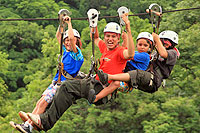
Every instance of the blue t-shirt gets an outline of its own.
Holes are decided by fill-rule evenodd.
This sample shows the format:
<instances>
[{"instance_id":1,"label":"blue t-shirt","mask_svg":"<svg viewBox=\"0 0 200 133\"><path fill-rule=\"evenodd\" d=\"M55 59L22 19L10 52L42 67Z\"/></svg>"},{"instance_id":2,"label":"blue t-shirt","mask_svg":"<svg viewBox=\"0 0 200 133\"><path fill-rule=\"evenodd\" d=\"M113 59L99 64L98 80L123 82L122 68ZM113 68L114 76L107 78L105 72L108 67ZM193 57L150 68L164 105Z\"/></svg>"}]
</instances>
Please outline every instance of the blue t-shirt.
<instances>
[{"instance_id":1,"label":"blue t-shirt","mask_svg":"<svg viewBox=\"0 0 200 133\"><path fill-rule=\"evenodd\" d=\"M76 46L76 47L78 51L79 52L75 53L72 51L68 51L64 48L66 47L63 47L64 51L63 53L62 62L64 66L64 70L68 73L73 77L76 77L84 61L84 59L80 49L78 49L80 48ZM58 79L59 72L58 70L53 80L57 81ZM61 76L61 81L67 80L66 79L62 74Z\"/></svg>"},{"instance_id":2,"label":"blue t-shirt","mask_svg":"<svg viewBox=\"0 0 200 133\"><path fill-rule=\"evenodd\" d=\"M125 70L125 72L138 69L140 70L144 70L145 71L148 67L150 61L150 57L148 53L144 52L139 53L138 51L135 51L135 55L134 55L133 59L132 59L128 61L127 62L124 72Z\"/></svg>"}]
</instances>

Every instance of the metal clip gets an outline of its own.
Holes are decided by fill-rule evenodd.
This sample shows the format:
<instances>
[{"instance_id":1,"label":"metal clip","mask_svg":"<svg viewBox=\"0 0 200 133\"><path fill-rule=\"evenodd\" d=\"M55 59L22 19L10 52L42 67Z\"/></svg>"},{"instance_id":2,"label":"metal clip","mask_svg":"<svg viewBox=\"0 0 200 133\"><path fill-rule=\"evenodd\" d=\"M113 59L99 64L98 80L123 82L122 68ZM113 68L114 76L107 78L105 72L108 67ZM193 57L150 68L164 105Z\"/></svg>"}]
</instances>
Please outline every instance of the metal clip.
<instances>
[{"instance_id":1,"label":"metal clip","mask_svg":"<svg viewBox=\"0 0 200 133\"><path fill-rule=\"evenodd\" d=\"M67 16L71 15L71 11L70 13L67 9L61 9L58 13L58 18L60 22L60 26L62 26L63 28L64 24L63 17L66 16Z\"/></svg>"},{"instance_id":2,"label":"metal clip","mask_svg":"<svg viewBox=\"0 0 200 133\"><path fill-rule=\"evenodd\" d=\"M118 8L117 12L118 12L120 19L120 24L121 26L125 25L125 23L121 17L121 15L126 14L124 13L129 13L129 11L130 11L127 7L123 6L119 8ZM127 17L128 19L128 16Z\"/></svg>"},{"instance_id":3,"label":"metal clip","mask_svg":"<svg viewBox=\"0 0 200 133\"><path fill-rule=\"evenodd\" d=\"M152 23L153 21L153 24L155 24L159 21L158 20L162 13L162 9L158 4L154 3L149 6L150 19Z\"/></svg>"},{"instance_id":4,"label":"metal clip","mask_svg":"<svg viewBox=\"0 0 200 133\"><path fill-rule=\"evenodd\" d=\"M87 13L89 22L89 26L93 28L97 26L98 19L100 12L99 12L95 9L90 9Z\"/></svg>"}]
</instances>

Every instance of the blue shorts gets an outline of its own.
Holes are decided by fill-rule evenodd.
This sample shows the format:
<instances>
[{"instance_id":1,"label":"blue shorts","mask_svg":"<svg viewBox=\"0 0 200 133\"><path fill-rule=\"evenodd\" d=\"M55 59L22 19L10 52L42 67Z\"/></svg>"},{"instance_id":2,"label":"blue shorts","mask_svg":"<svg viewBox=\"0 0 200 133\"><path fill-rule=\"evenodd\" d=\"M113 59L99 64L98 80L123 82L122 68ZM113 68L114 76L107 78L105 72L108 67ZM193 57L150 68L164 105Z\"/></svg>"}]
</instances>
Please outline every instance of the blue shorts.
<instances>
[{"instance_id":1,"label":"blue shorts","mask_svg":"<svg viewBox=\"0 0 200 133\"><path fill-rule=\"evenodd\" d=\"M44 96L44 98L47 103L51 103L52 100L54 95L55 95L57 87L57 85L53 83L51 84L50 84L48 88L43 92L42 96Z\"/></svg>"}]
</instances>

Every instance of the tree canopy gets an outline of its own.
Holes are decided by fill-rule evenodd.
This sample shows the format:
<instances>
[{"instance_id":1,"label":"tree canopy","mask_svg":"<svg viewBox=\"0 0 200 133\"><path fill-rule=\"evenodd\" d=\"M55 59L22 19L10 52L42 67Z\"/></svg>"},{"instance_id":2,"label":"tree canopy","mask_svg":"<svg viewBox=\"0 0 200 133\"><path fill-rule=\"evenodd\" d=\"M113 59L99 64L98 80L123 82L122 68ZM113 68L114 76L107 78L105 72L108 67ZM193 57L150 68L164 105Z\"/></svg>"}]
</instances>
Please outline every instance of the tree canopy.
<instances>
[{"instance_id":1,"label":"tree canopy","mask_svg":"<svg viewBox=\"0 0 200 133\"><path fill-rule=\"evenodd\" d=\"M114 102L100 106L89 106L85 99L78 100L76 104L70 107L56 124L49 132L117 132L132 132L136 133L143 132L149 133L154 132L171 132L198 133L200 128L200 85L199 81L200 73L200 10L191 10L189 11L182 11L163 14L159 31L168 30L176 31L179 35L179 44L177 47L181 54L179 59L166 83L166 88L160 87L158 91L152 94L147 93L134 89L132 93L126 94L118 92L118 96ZM23 123L17 115L20 110L27 112L31 112L42 93L48 86L51 82L56 72L57 60L59 52L59 45L55 36L56 31L59 24L59 21L0 21L0 117L0 131L5 132L10 132L14 130L8 123L12 120L18 123ZM125 6L131 10L130 14L141 13L145 11L151 3L156 3L160 5L164 11L196 7L200 7L200 1L192 0L155 0L151 1L147 0L126 0L122 1L116 0L62 0L0 0L0 18L57 18L59 9L67 9L73 14L71 15L73 28L77 29L81 34L81 40L83 44L82 52L85 60L80 70L88 74L90 68L92 49L90 34L89 23L85 20L73 20L73 18L86 17L88 9L94 8L100 11L100 16L117 16L117 9L121 6ZM153 32L148 15L144 16L129 16L134 43L139 33L144 31ZM104 38L103 30L106 24L111 21L119 22L119 18L110 18L108 19L100 19L98 23L98 29L100 38ZM98 58L102 55L97 48L95 48L95 56Z\"/></svg>"}]
</instances>

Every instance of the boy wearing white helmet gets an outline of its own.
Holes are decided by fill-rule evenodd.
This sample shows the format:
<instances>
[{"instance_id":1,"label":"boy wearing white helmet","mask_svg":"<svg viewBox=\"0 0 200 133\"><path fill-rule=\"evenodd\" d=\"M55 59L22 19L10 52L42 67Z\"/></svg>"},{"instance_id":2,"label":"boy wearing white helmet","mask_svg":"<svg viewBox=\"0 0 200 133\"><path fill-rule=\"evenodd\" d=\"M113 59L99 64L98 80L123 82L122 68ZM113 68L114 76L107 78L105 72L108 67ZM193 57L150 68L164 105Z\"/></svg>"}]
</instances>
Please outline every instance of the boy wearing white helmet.
<instances>
[{"instance_id":1,"label":"boy wearing white helmet","mask_svg":"<svg viewBox=\"0 0 200 133\"><path fill-rule=\"evenodd\" d=\"M177 59L180 54L178 50L175 46L178 45L178 34L173 31L164 31L157 35L156 33L152 33L153 38L154 40L155 48L157 49L158 53L156 54L154 59L152 61L150 66L149 64L149 68L147 71L137 70L129 71L128 73L118 74L113 75L104 73L102 72L98 74L102 77L101 78L102 82L106 83L109 80L119 81L123 81L128 82L132 87L137 86L138 89L147 92L152 93L158 90L159 86L160 87L163 80L168 78L173 68L176 63ZM159 56L156 55L158 54Z\"/></svg>"},{"instance_id":2,"label":"boy wearing white helmet","mask_svg":"<svg viewBox=\"0 0 200 133\"><path fill-rule=\"evenodd\" d=\"M152 47L153 47L153 38L151 34L147 32L142 32L138 35L137 40L137 44L136 46L138 51L135 51L134 57L130 59L132 60L127 61L127 63L124 72L128 72L129 71L138 69L146 71L144 70L146 70L148 66L150 61L150 57L148 53L146 52L150 52ZM90 90L90 96L88 100L88 101L90 104L96 102L100 99L112 93L117 89L122 92L129 92L133 90L133 88L129 86L126 82L120 81L112 81L109 86L105 88L99 93L97 95L93 95L91 94L95 94L94 90ZM124 39L126 40L127 38L125 37ZM126 46L125 44L124 46ZM99 72L101 72L100 70ZM100 79L101 81L101 78ZM103 83L104 85L104 82Z\"/></svg>"},{"instance_id":3,"label":"boy wearing white helmet","mask_svg":"<svg viewBox=\"0 0 200 133\"><path fill-rule=\"evenodd\" d=\"M82 44L81 43L80 39L80 35L78 31L74 29L72 29L71 19L69 16L65 16L63 19L66 24L67 22L68 28L68 29L64 34L63 39L64 45L63 50L64 50L62 58L63 68L64 69L61 76L61 82L65 81L66 79L66 77L71 78L75 78L78 73L84 61L83 56L80 49ZM57 88L56 82L57 84L59 74L59 70L57 70L57 72L52 82L47 89L43 92L42 96L38 101L36 105L36 106L32 112L34 114L40 114L44 112L49 103L51 103L52 100L58 87ZM13 127L22 132L32 132L33 127L33 123L32 122L28 117L26 113L22 111L20 111L19 114L22 119L25 123L26 124L16 124L13 122L10 123ZM63 27L59 27L56 34L57 40L61 43L60 41L61 37L60 30L63 31ZM38 130L36 127L34 128Z\"/></svg>"}]
</instances>

